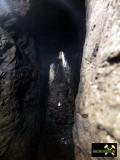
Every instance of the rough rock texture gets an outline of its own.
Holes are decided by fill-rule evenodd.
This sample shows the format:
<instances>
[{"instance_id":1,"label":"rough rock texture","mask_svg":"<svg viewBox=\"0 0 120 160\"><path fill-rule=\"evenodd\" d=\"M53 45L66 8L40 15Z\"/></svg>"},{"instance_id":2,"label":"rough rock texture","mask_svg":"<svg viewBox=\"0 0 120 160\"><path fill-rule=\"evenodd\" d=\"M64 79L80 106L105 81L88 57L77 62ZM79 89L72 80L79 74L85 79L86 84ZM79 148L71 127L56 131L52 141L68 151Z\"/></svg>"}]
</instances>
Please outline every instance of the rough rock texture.
<instances>
[{"instance_id":1,"label":"rough rock texture","mask_svg":"<svg viewBox=\"0 0 120 160\"><path fill-rule=\"evenodd\" d=\"M120 98L120 4L119 0L97 0L99 1L93 0L86 0L87 14L87 22L86 26L87 30L86 41L85 41L83 57L81 73L81 78L78 95L76 101L75 123L74 128L74 139L76 148L75 153L76 151L76 160L88 160L90 159L95 160L102 159L100 160L106 159L104 158L91 158L91 143L96 142L118 142L118 158L106 158L107 159L120 159Z\"/></svg>"},{"instance_id":2,"label":"rough rock texture","mask_svg":"<svg viewBox=\"0 0 120 160\"><path fill-rule=\"evenodd\" d=\"M30 45L23 46L20 41L22 40L23 43L26 43L22 38L14 39L11 34L0 28L0 37L1 43L0 54L0 159L10 160L14 159L21 160L32 159L33 153L36 153L35 147L37 147L40 135L41 120L41 116L42 112L40 106L40 90L41 86L40 79L40 75L38 70L35 65L32 57L34 52L33 46L32 39L28 38L30 39L26 42ZM28 147L32 145L34 147ZM30 48L26 48L29 46Z\"/></svg>"}]
</instances>

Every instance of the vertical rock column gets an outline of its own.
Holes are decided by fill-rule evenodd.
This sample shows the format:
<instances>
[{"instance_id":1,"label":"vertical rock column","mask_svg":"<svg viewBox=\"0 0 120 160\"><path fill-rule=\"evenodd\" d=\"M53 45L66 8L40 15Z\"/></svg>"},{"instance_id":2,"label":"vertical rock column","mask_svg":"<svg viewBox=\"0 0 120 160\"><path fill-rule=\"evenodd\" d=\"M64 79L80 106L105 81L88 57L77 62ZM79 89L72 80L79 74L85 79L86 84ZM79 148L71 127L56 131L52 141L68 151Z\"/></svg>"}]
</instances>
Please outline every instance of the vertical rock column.
<instances>
[{"instance_id":1,"label":"vertical rock column","mask_svg":"<svg viewBox=\"0 0 120 160\"><path fill-rule=\"evenodd\" d=\"M76 160L82 160L113 159L117 158L95 158L91 157L91 143L110 143L114 142L118 144L118 159L120 159L120 113L120 4L119 0L98 0L100 1L92 0L86 0L87 15L86 28L87 29L86 40L84 46L84 51L83 55L82 66L80 76L81 78L77 97L76 102L75 121L74 130L73 129L74 136Z\"/></svg>"}]
</instances>

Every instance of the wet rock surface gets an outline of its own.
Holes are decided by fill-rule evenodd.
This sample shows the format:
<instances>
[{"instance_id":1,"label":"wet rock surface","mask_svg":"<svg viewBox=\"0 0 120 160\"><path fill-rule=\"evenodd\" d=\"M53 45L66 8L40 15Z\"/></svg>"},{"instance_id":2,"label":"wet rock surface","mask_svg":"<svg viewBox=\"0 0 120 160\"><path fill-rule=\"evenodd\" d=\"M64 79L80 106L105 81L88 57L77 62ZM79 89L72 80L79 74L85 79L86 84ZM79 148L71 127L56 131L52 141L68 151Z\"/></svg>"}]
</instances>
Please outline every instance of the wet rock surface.
<instances>
[{"instance_id":1,"label":"wet rock surface","mask_svg":"<svg viewBox=\"0 0 120 160\"><path fill-rule=\"evenodd\" d=\"M82 54L82 48L84 33L84 29L80 28L84 23L84 19L81 20L84 15L81 5L79 3L79 9L76 2L71 1L69 4L66 0L66 4L59 0L56 4L52 1L24 0L17 1L11 0L1 0L0 3L0 160L39 160L37 159L46 160L70 160L74 159L72 136L73 117L74 107L74 98L77 91L77 87L79 80L79 71L81 58L80 51ZM56 76L55 80L50 86L49 79L49 75L50 65L55 63L58 67L58 62L56 63L59 51L65 51L65 56L70 68L70 75L66 76L66 71L62 75L62 66L58 69L58 73L55 72ZM71 3L74 4L72 8ZM79 10L81 8L81 15ZM80 19L81 23L77 20Z\"/></svg>"}]
</instances>

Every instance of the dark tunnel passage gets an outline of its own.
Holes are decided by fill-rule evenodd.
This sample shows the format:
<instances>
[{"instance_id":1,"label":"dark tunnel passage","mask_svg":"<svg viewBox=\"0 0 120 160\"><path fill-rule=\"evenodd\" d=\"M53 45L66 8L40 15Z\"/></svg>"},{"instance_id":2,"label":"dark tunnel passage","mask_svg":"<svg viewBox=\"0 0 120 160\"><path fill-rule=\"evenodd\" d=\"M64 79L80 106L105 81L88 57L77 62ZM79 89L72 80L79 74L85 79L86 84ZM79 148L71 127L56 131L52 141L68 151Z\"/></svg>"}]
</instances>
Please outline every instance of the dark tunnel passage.
<instances>
[{"instance_id":1,"label":"dark tunnel passage","mask_svg":"<svg viewBox=\"0 0 120 160\"><path fill-rule=\"evenodd\" d=\"M20 107L19 112L25 115L27 119L22 120L21 125L21 128L25 126L27 131L27 127L28 120L32 126L36 120L39 127L35 130L30 126L33 131L27 134L31 133L32 140L30 140L30 148L25 154L25 158L22 157L23 160L40 160L74 160L74 148L72 134L72 128L74 121L75 98L76 96L80 79L80 68L82 57L83 48L85 37L85 2L81 0L82 1L73 0L69 1L65 0L58 0L55 2L52 0L31 0L31 4L28 13L24 16L18 16L16 13L17 21L10 26L6 26L4 22L1 26L9 32L14 32L13 37L17 49L16 52L16 70L25 66L30 67L32 71L29 72L34 72L34 70L38 73L40 78L38 87L40 92L39 96L35 90L35 94L32 90L31 93L34 101L35 95L39 101L35 107L26 107L27 103L25 105L26 99L26 93L28 94L29 89L32 85L32 79L29 83L29 74L25 76L27 80L24 83L24 77L21 81L15 93L15 96L18 101ZM67 69L64 69L60 58L58 58L60 50L64 52L65 59L67 62ZM57 69L53 70L55 77L51 84L50 79L50 68L51 64ZM10 158L13 160L22 160L19 158ZM29 118L27 118L29 113Z\"/></svg>"}]
</instances>

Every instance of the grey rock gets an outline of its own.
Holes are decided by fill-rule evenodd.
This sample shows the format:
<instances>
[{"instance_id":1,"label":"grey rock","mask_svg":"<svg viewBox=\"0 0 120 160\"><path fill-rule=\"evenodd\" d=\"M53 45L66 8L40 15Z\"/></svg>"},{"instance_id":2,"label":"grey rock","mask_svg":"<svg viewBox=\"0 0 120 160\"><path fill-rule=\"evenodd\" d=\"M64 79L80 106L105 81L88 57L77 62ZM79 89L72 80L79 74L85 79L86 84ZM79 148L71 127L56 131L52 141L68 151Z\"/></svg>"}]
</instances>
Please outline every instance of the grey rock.
<instances>
[{"instance_id":1,"label":"grey rock","mask_svg":"<svg viewBox=\"0 0 120 160\"><path fill-rule=\"evenodd\" d=\"M76 101L75 123L74 128L74 139L76 147L76 160L85 160L92 159L97 160L98 158L91 158L91 143L101 143L99 142L108 143L112 143L114 142L118 144L118 150L120 146L120 129L119 125L120 121L120 86L119 88L120 80L120 46L119 48L120 36L119 38L120 31L119 22L120 16L119 12L120 8L119 1L114 1L110 0L102 1L89 0L86 2L87 10L87 34L84 49L82 65L81 74L81 82L80 82L78 95ZM119 159L120 155L118 151L118 158L99 158L100 159ZM87 114L89 117L83 117L82 114Z\"/></svg>"}]
</instances>

